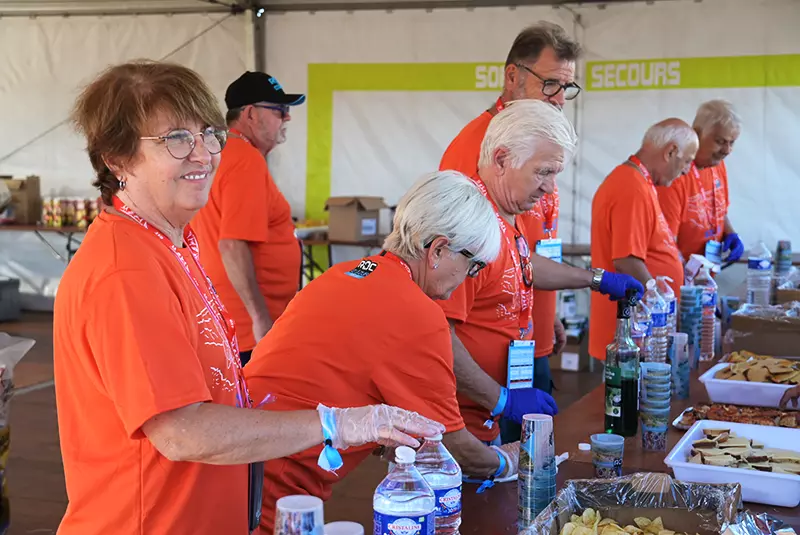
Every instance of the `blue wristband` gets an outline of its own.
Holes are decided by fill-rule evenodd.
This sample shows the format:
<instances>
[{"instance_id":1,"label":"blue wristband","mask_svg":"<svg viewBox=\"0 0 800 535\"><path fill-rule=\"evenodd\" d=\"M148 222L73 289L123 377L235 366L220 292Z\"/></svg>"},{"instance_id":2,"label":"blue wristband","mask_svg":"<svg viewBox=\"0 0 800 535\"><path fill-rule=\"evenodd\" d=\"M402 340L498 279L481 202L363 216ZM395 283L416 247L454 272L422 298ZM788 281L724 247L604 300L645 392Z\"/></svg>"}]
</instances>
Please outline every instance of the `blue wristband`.
<instances>
[{"instance_id":1,"label":"blue wristband","mask_svg":"<svg viewBox=\"0 0 800 535\"><path fill-rule=\"evenodd\" d=\"M490 414L490 418L484 422L484 427L491 429L494 423L493 419L503 413L508 400L509 392L506 387L501 387L501 391L496 405Z\"/></svg>"},{"instance_id":2,"label":"blue wristband","mask_svg":"<svg viewBox=\"0 0 800 535\"><path fill-rule=\"evenodd\" d=\"M492 448L498 456L500 464L498 468L494 474L484 481L483 481L477 491L478 494L482 493L486 490L493 487L495 484L494 479L498 477L505 471L507 464L506 460L499 450L492 446Z\"/></svg>"},{"instance_id":3,"label":"blue wristband","mask_svg":"<svg viewBox=\"0 0 800 535\"><path fill-rule=\"evenodd\" d=\"M336 428L336 424L333 412L328 408L320 404L317 408L320 416L324 440L324 446L318 459L318 465L325 470L330 472L334 472L343 466L343 460L339 452L333 446L333 437L337 435Z\"/></svg>"}]
</instances>

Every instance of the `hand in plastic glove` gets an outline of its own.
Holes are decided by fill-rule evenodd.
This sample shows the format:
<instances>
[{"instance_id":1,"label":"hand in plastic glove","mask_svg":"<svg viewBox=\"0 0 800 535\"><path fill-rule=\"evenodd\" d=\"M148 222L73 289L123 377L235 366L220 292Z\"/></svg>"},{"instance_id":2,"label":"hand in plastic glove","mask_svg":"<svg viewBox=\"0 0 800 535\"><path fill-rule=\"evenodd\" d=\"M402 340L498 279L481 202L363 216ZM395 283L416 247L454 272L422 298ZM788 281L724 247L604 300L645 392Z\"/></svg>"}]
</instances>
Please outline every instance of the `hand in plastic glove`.
<instances>
[{"instance_id":1,"label":"hand in plastic glove","mask_svg":"<svg viewBox=\"0 0 800 535\"><path fill-rule=\"evenodd\" d=\"M800 384L786 391L780 401L779 405L781 408L785 408L792 402L795 408L797 408L799 403L800 395ZM799 422L800 424L800 418L798 418Z\"/></svg>"},{"instance_id":2,"label":"hand in plastic glove","mask_svg":"<svg viewBox=\"0 0 800 535\"><path fill-rule=\"evenodd\" d=\"M329 408L319 404L317 409L324 423L327 411L333 416L335 423L331 438L334 449L344 449L369 443L377 443L387 446L396 446L403 445L416 448L421 444L410 435L422 437L433 436L445 432L445 426L413 412L386 405L377 405L355 408Z\"/></svg>"},{"instance_id":3,"label":"hand in plastic glove","mask_svg":"<svg viewBox=\"0 0 800 535\"><path fill-rule=\"evenodd\" d=\"M503 416L521 425L523 415L528 414L541 414L554 415L558 413L558 407L553 397L541 390L534 388L527 389L516 389L508 391L508 398L503 411Z\"/></svg>"},{"instance_id":4,"label":"hand in plastic glove","mask_svg":"<svg viewBox=\"0 0 800 535\"><path fill-rule=\"evenodd\" d=\"M723 243L723 251L730 251L726 261L729 262L734 262L740 259L744 252L744 245L737 233L732 233L725 236Z\"/></svg>"},{"instance_id":5,"label":"hand in plastic glove","mask_svg":"<svg viewBox=\"0 0 800 535\"><path fill-rule=\"evenodd\" d=\"M622 299L626 296L626 291L631 288L636 289L638 293L637 297L640 299L644 292L644 287L638 280L633 277L626 274L616 273L607 271L603 273L599 289L601 294L609 296L611 300L616 301Z\"/></svg>"},{"instance_id":6,"label":"hand in plastic glove","mask_svg":"<svg viewBox=\"0 0 800 535\"><path fill-rule=\"evenodd\" d=\"M505 479L512 476L518 472L519 459L520 443L519 441L499 446L491 446L497 453L505 459L506 463L505 470L495 478L498 479Z\"/></svg>"}]
</instances>

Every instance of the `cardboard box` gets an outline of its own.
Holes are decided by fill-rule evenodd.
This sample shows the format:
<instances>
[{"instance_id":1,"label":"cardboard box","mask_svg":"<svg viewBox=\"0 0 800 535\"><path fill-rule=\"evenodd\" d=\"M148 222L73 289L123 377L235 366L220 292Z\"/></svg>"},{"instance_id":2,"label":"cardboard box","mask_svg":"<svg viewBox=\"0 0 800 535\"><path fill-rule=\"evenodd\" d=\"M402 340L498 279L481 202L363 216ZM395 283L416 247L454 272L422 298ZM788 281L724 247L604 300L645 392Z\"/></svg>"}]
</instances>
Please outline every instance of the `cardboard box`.
<instances>
[{"instance_id":1,"label":"cardboard box","mask_svg":"<svg viewBox=\"0 0 800 535\"><path fill-rule=\"evenodd\" d=\"M35 225L40 219L42 208L42 201L40 191L40 178L37 176L29 176L22 179L6 177L0 177L11 193L12 198L10 208L6 213L12 221L17 224Z\"/></svg>"},{"instance_id":2,"label":"cardboard box","mask_svg":"<svg viewBox=\"0 0 800 535\"><path fill-rule=\"evenodd\" d=\"M387 207L382 197L352 196L331 197L326 201L325 209L330 212L328 236L329 240L334 241L356 242L377 239L379 235L379 214L381 209Z\"/></svg>"},{"instance_id":3,"label":"cardboard box","mask_svg":"<svg viewBox=\"0 0 800 535\"><path fill-rule=\"evenodd\" d=\"M731 345L725 348L730 351L740 351L744 350L763 355L787 357L800 357L800 321L780 321L772 319L734 314L731 317L731 332L727 333L731 340Z\"/></svg>"},{"instance_id":4,"label":"cardboard box","mask_svg":"<svg viewBox=\"0 0 800 535\"><path fill-rule=\"evenodd\" d=\"M782 304L791 302L796 301L800 301L800 289L777 289L776 294L776 304Z\"/></svg>"}]
</instances>

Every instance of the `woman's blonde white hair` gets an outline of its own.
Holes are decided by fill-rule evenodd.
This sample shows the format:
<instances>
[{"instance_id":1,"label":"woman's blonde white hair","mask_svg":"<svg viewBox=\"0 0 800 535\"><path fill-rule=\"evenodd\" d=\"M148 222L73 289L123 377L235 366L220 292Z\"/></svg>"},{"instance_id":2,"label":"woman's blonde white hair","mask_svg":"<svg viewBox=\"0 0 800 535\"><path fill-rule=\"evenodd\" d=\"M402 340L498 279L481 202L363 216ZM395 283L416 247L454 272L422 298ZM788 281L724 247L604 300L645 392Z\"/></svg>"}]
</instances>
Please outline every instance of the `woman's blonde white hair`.
<instances>
[{"instance_id":1,"label":"woman's blonde white hair","mask_svg":"<svg viewBox=\"0 0 800 535\"><path fill-rule=\"evenodd\" d=\"M717 127L737 132L741 132L742 120L731 102L723 99L717 99L703 102L697 110L693 124L693 128L698 131L701 136L706 133L711 129Z\"/></svg>"},{"instance_id":2,"label":"woman's blonde white hair","mask_svg":"<svg viewBox=\"0 0 800 535\"><path fill-rule=\"evenodd\" d=\"M482 142L479 167L491 165L496 151L501 148L508 150L511 168L520 168L533 156L540 142L549 142L560 147L569 155L574 153L577 143L577 135L572 125L563 112L551 104L537 100L520 100L507 103L505 108L492 119Z\"/></svg>"},{"instance_id":3,"label":"woman's blonde white hair","mask_svg":"<svg viewBox=\"0 0 800 535\"><path fill-rule=\"evenodd\" d=\"M500 229L492 205L481 193L473 181L457 171L439 171L423 176L409 189L400 201L395 212L393 230L384 242L384 249L406 260L417 260L423 258L425 246L437 237L444 237L448 240L450 249L457 252L465 250L473 254L476 260L489 263L498 256L501 245Z\"/></svg>"}]
</instances>

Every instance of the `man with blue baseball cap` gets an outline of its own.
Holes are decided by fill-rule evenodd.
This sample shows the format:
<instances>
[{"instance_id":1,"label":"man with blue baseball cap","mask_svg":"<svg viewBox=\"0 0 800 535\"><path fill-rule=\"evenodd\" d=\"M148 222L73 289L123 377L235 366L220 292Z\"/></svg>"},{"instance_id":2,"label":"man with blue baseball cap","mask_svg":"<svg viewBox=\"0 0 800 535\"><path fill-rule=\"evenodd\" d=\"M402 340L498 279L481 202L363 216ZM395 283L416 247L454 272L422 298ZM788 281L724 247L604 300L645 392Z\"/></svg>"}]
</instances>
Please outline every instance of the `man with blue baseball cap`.
<instances>
[{"instance_id":1,"label":"man with blue baseball cap","mask_svg":"<svg viewBox=\"0 0 800 535\"><path fill-rule=\"evenodd\" d=\"M191 223L198 237L202 261L223 303L235 320L242 363L246 363L257 342L266 334L296 293L300 282L301 254L289 205L270 174L266 157L278 145L286 141L286 123L291 120L290 108L305 102L305 94L287 94L275 78L266 73L247 71L230 85L225 94L229 135L206 205Z\"/></svg>"}]
</instances>

